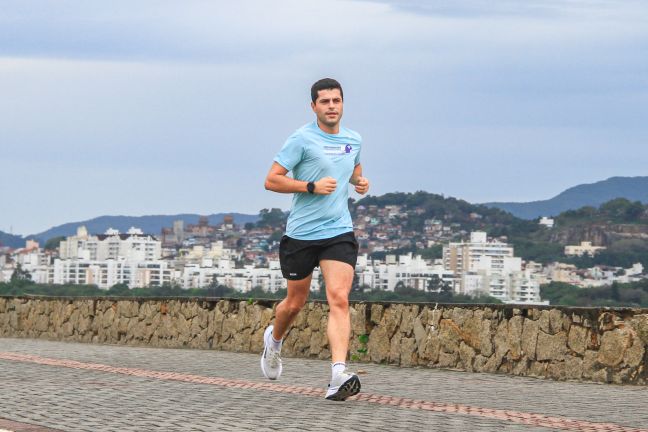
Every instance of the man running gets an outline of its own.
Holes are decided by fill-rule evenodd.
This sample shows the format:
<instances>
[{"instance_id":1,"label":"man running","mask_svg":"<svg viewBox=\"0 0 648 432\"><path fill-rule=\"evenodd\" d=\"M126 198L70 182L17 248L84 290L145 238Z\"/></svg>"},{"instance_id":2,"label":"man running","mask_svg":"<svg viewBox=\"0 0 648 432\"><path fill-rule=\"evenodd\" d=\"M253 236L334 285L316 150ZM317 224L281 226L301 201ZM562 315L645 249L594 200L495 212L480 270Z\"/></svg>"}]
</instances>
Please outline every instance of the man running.
<instances>
[{"instance_id":1,"label":"man running","mask_svg":"<svg viewBox=\"0 0 648 432\"><path fill-rule=\"evenodd\" d=\"M280 242L280 261L283 276L287 279L287 297L277 306L274 324L269 326L264 333L264 349L261 360L263 375L272 380L279 378L282 372L281 349L283 337L308 298L313 270L319 265L325 281L327 299L330 307L327 334L332 356L332 376L326 395L327 399L341 401L360 392L360 382L357 375L345 372L350 333L350 321L348 297L351 289L357 257L358 245L353 232L352 221L348 207L348 183L354 184L356 193L366 194L370 183L362 175L360 160L361 138L358 133L340 126L343 109L343 90L336 80L326 78L316 82L311 89L311 106L317 120L300 128L290 136L276 157L265 181L265 189L277 192L294 194L286 231ZM292 178L286 176L292 171Z\"/></svg>"}]
</instances>

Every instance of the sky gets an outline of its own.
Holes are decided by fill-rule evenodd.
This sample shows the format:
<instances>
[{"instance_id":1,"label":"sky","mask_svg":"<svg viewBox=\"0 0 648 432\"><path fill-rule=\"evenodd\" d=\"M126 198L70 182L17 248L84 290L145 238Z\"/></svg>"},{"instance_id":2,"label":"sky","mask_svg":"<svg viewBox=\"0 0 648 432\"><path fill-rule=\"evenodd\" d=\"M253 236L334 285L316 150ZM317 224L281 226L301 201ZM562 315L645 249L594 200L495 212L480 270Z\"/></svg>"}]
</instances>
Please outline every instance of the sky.
<instances>
[{"instance_id":1,"label":"sky","mask_svg":"<svg viewBox=\"0 0 648 432\"><path fill-rule=\"evenodd\" d=\"M309 93L312 83L323 77L337 78L345 89L344 125L363 135L362 165L373 195L423 190L476 202L547 200L571 186L618 176L648 175L648 2L640 0L437 0L298 0L178 1L0 0L0 230L25 235L41 232L55 225L106 215L132 215L237 212L255 214L262 208L290 209L290 196L266 191L262 184L275 155L292 131L313 120Z\"/></svg>"}]
</instances>

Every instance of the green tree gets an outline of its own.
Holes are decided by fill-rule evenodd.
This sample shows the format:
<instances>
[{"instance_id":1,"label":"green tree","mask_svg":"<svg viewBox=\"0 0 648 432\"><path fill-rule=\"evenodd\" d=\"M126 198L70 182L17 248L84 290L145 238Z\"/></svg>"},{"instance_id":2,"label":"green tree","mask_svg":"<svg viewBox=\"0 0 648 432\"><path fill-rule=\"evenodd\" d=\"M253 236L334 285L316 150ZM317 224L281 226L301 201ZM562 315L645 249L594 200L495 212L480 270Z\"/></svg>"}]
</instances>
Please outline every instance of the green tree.
<instances>
[{"instance_id":1,"label":"green tree","mask_svg":"<svg viewBox=\"0 0 648 432\"><path fill-rule=\"evenodd\" d=\"M426 289L430 292L440 292L442 288L443 282L441 278L436 274L433 274L431 278L428 281Z\"/></svg>"},{"instance_id":2,"label":"green tree","mask_svg":"<svg viewBox=\"0 0 648 432\"><path fill-rule=\"evenodd\" d=\"M439 259L443 257L443 244L436 244L431 247L422 249L417 251L424 259Z\"/></svg>"},{"instance_id":3,"label":"green tree","mask_svg":"<svg viewBox=\"0 0 648 432\"><path fill-rule=\"evenodd\" d=\"M280 209L276 208L270 209L262 209L259 214L259 220L257 223L257 227L265 227L280 228L284 226L286 222L287 218L287 214Z\"/></svg>"},{"instance_id":4,"label":"green tree","mask_svg":"<svg viewBox=\"0 0 648 432\"><path fill-rule=\"evenodd\" d=\"M44 246L45 251L46 250L55 250L59 248L60 244L60 242L66 239L66 237L64 236L58 236L48 239Z\"/></svg>"},{"instance_id":5,"label":"green tree","mask_svg":"<svg viewBox=\"0 0 648 432\"><path fill-rule=\"evenodd\" d=\"M108 294L112 296L128 296L132 293L127 283L117 283L110 287L108 291Z\"/></svg>"},{"instance_id":6,"label":"green tree","mask_svg":"<svg viewBox=\"0 0 648 432\"><path fill-rule=\"evenodd\" d=\"M22 286L29 285L33 283L32 281L30 272L23 268L19 262L11 276L10 281L11 284L17 286Z\"/></svg>"},{"instance_id":7,"label":"green tree","mask_svg":"<svg viewBox=\"0 0 648 432\"><path fill-rule=\"evenodd\" d=\"M268 243L279 242L283 236L283 230L275 230L268 238Z\"/></svg>"}]
</instances>

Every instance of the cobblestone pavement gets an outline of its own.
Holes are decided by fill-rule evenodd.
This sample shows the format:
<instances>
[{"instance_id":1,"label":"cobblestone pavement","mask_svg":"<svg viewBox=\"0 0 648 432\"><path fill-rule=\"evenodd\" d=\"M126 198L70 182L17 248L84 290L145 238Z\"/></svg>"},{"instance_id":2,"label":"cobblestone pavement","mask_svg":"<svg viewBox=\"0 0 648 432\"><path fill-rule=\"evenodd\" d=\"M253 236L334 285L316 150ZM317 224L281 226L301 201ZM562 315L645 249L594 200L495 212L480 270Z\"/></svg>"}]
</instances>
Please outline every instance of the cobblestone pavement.
<instances>
[{"instance_id":1,"label":"cobblestone pavement","mask_svg":"<svg viewBox=\"0 0 648 432\"><path fill-rule=\"evenodd\" d=\"M214 351L140 348L0 338L0 429L19 431L53 429L64 431L129 431L306 430L310 431L339 430L392 431L410 429L416 431L543 431L562 430L585 431L648 431L648 388L638 387L558 382L516 377L366 364L351 364L352 369L366 371L361 376L363 392L353 400L340 403L325 401L322 396L331 371L327 361L284 358L284 373L279 381L270 382L260 376L258 355Z\"/></svg>"}]
</instances>

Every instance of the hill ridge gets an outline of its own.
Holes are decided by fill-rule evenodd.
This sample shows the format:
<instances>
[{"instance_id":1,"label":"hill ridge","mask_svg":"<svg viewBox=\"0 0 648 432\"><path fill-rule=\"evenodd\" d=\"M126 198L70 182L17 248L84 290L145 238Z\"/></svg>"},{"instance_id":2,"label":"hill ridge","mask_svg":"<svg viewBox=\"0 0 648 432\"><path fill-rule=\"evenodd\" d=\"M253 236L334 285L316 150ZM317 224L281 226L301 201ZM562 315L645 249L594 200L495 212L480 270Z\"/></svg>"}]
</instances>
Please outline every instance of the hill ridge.
<instances>
[{"instance_id":1,"label":"hill ridge","mask_svg":"<svg viewBox=\"0 0 648 432\"><path fill-rule=\"evenodd\" d=\"M625 198L632 201L639 201L643 203L648 203L648 176L639 176L631 177L616 176L592 183L583 184L571 187L550 199L525 202L494 202L482 203L486 206L498 208L511 213L517 217L525 219L533 219L543 216L556 216L568 210L575 210L586 206L597 207L604 203L616 198Z\"/></svg>"}]
</instances>

